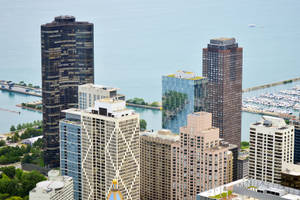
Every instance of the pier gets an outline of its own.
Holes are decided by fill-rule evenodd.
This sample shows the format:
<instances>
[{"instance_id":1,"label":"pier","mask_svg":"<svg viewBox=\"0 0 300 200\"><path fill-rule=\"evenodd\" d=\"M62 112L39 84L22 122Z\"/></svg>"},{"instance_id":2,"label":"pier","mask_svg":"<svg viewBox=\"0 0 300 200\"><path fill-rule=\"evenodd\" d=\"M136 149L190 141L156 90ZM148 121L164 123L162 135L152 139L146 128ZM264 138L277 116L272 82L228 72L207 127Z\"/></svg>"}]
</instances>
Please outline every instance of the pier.
<instances>
[{"instance_id":1,"label":"pier","mask_svg":"<svg viewBox=\"0 0 300 200\"><path fill-rule=\"evenodd\" d=\"M300 77L292 79L290 79L282 81L272 83L268 84L266 84L262 85L249 88L245 89L242 90L243 93L249 92L262 89L268 88L276 86L290 83L300 81Z\"/></svg>"},{"instance_id":2,"label":"pier","mask_svg":"<svg viewBox=\"0 0 300 200\"><path fill-rule=\"evenodd\" d=\"M11 112L11 113L20 114L21 112L7 109L3 108L0 108L0 111Z\"/></svg>"}]
</instances>

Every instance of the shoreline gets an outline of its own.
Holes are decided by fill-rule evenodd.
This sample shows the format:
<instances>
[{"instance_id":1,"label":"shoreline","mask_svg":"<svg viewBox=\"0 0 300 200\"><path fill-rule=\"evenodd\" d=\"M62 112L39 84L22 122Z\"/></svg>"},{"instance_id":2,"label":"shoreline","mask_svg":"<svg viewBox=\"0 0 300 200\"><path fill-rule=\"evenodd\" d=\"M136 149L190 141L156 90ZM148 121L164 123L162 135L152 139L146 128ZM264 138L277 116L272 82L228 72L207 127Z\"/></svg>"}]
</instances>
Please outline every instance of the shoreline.
<instances>
[{"instance_id":1,"label":"shoreline","mask_svg":"<svg viewBox=\"0 0 300 200\"><path fill-rule=\"evenodd\" d=\"M42 113L42 110L38 109L25 106L21 105L23 104L18 104L15 106L22 108L22 109L26 109L32 111L36 111L40 113Z\"/></svg>"},{"instance_id":2,"label":"shoreline","mask_svg":"<svg viewBox=\"0 0 300 200\"><path fill-rule=\"evenodd\" d=\"M156 107L147 105L143 105L130 103L126 103L127 106L135 107L149 109L158 110L162 110L162 107Z\"/></svg>"}]
</instances>

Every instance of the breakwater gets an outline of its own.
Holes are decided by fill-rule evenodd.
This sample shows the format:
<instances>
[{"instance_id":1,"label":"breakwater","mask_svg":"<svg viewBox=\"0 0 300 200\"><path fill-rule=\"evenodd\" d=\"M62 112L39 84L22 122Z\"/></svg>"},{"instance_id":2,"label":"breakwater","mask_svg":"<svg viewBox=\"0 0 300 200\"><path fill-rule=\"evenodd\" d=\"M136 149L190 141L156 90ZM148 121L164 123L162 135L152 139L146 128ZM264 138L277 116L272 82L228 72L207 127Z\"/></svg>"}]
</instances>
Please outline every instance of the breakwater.
<instances>
[{"instance_id":1,"label":"breakwater","mask_svg":"<svg viewBox=\"0 0 300 200\"><path fill-rule=\"evenodd\" d=\"M3 108L0 108L0 111L4 111L13 113L20 114L20 112L18 111L11 110Z\"/></svg>"},{"instance_id":2,"label":"breakwater","mask_svg":"<svg viewBox=\"0 0 300 200\"><path fill-rule=\"evenodd\" d=\"M263 111L251 108L242 108L242 111L245 112L253 113L257 114L266 115L277 117L288 119L292 119L297 117L296 116L287 114L285 114L274 112Z\"/></svg>"},{"instance_id":3,"label":"breakwater","mask_svg":"<svg viewBox=\"0 0 300 200\"><path fill-rule=\"evenodd\" d=\"M245 89L242 90L243 93L249 92L262 89L268 88L276 86L290 83L300 81L300 77L297 78L291 79L290 79L282 81L280 81L272 83L262 85L249 88Z\"/></svg>"},{"instance_id":4,"label":"breakwater","mask_svg":"<svg viewBox=\"0 0 300 200\"><path fill-rule=\"evenodd\" d=\"M158 110L162 110L162 107L156 107L147 105L143 105L130 103L126 103L127 106L137 107L142 108L149 109Z\"/></svg>"}]
</instances>

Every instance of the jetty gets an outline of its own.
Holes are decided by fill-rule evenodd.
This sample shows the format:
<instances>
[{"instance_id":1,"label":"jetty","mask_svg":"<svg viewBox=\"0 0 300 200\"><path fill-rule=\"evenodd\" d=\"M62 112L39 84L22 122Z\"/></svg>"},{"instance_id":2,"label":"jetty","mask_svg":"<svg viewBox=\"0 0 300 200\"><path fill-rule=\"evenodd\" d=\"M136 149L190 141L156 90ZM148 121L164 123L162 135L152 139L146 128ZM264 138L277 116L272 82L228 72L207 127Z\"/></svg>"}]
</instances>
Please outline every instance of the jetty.
<instances>
[{"instance_id":1,"label":"jetty","mask_svg":"<svg viewBox=\"0 0 300 200\"><path fill-rule=\"evenodd\" d=\"M289 79L288 80L280 81L272 83L262 85L249 88L245 89L242 90L243 93L249 92L262 89L268 88L276 86L290 83L300 81L300 77L297 78Z\"/></svg>"},{"instance_id":2,"label":"jetty","mask_svg":"<svg viewBox=\"0 0 300 200\"><path fill-rule=\"evenodd\" d=\"M9 112L17 114L21 114L21 112L7 109L3 108L0 108L0 112L1 111Z\"/></svg>"},{"instance_id":3,"label":"jetty","mask_svg":"<svg viewBox=\"0 0 300 200\"><path fill-rule=\"evenodd\" d=\"M42 97L42 89L38 88L34 88L20 85L11 81L0 80L0 90L11 92L13 92L23 94L39 97Z\"/></svg>"}]
</instances>

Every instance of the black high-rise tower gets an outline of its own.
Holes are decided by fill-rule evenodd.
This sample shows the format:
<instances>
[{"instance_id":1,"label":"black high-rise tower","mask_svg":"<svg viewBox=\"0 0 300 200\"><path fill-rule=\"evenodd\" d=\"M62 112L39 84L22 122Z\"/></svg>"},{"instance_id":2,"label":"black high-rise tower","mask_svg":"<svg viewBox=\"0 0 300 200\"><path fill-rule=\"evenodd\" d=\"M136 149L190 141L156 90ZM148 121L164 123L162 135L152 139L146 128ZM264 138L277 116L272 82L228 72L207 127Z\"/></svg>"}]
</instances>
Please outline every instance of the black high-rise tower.
<instances>
[{"instance_id":1,"label":"black high-rise tower","mask_svg":"<svg viewBox=\"0 0 300 200\"><path fill-rule=\"evenodd\" d=\"M94 50L93 27L93 23L83 22L76 22L74 16L58 16L53 22L45 24L41 26L41 42L42 64L42 79L43 115L43 130L45 150L44 153L44 160L47 167L59 167L59 121L63 116L60 110L76 107L78 102L78 85L88 83L94 83Z\"/></svg>"}]
</instances>

